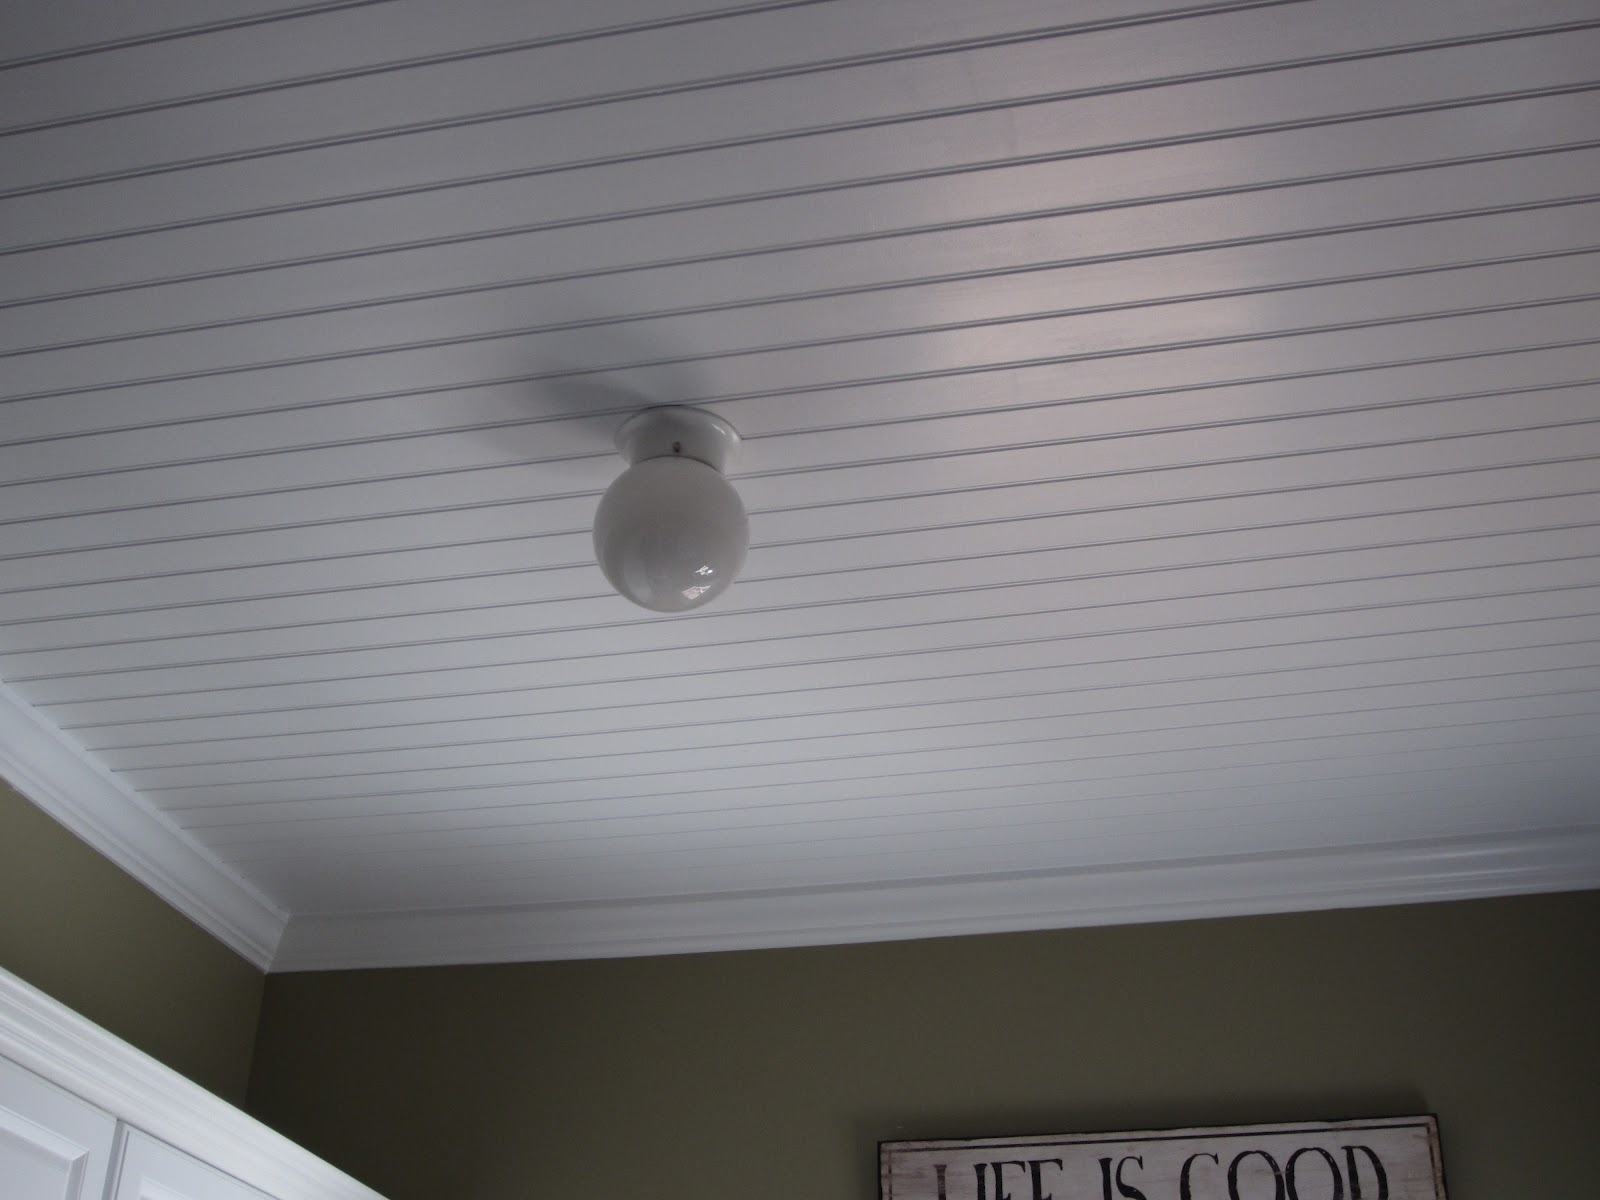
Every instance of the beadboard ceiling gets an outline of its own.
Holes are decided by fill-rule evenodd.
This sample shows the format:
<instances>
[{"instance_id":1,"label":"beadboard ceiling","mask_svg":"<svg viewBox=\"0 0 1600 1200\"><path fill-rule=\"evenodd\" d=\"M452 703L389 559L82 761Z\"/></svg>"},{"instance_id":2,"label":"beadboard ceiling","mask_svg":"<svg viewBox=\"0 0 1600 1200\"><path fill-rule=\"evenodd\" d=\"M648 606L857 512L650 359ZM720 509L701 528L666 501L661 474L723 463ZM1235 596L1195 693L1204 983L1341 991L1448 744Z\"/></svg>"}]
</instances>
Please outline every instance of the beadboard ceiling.
<instances>
[{"instance_id":1,"label":"beadboard ceiling","mask_svg":"<svg viewBox=\"0 0 1600 1200\"><path fill-rule=\"evenodd\" d=\"M260 964L282 969L723 949L1600 886L1600 5L1594 0L903 1L722 3L705 0L365 0L273 7L261 0L59 0L0 13L0 679L0 769L28 795ZM663 618L612 595L592 559L589 526L599 494L622 467L609 442L625 415L655 402L704 405L745 435L732 476L752 516L745 576L711 608Z\"/></svg>"}]
</instances>

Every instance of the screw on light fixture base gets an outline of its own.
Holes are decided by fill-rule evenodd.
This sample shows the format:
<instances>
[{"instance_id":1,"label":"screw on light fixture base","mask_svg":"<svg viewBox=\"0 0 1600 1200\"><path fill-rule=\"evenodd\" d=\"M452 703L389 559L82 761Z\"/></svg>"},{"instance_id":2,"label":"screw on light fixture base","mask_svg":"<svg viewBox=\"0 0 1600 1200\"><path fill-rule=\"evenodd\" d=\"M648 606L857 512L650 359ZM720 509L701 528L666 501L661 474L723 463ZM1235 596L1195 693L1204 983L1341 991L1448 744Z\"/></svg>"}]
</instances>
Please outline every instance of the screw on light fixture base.
<instances>
[{"instance_id":1,"label":"screw on light fixture base","mask_svg":"<svg viewBox=\"0 0 1600 1200\"><path fill-rule=\"evenodd\" d=\"M654 458L678 455L700 461L723 474L740 441L739 433L728 422L704 410L685 406L659 406L646 409L627 419L616 432L615 441L617 452L631 465Z\"/></svg>"}]
</instances>

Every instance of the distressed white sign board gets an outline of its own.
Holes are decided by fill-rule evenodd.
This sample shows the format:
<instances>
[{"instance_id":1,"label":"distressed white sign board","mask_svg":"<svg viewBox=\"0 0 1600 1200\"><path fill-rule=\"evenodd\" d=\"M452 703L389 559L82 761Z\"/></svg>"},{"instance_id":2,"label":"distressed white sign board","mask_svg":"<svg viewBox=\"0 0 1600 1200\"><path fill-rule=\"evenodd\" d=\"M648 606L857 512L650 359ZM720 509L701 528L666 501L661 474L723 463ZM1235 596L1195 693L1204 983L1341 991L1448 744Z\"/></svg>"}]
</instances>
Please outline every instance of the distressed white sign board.
<instances>
[{"instance_id":1,"label":"distressed white sign board","mask_svg":"<svg viewBox=\"0 0 1600 1200\"><path fill-rule=\"evenodd\" d=\"M1328 1123L1303 1123L1031 1137L880 1143L880 1175L882 1200L1446 1200L1436 1121L1431 1115Z\"/></svg>"}]
</instances>

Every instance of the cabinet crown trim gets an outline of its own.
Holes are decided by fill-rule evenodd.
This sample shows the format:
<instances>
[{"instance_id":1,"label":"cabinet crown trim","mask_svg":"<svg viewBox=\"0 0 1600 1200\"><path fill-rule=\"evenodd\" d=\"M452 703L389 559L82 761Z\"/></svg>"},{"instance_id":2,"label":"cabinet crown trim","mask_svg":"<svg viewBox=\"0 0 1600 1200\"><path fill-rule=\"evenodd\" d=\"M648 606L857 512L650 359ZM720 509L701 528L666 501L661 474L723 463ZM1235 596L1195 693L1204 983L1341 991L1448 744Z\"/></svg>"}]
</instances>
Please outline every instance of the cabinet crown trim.
<instances>
[{"instance_id":1,"label":"cabinet crown trim","mask_svg":"<svg viewBox=\"0 0 1600 1200\"><path fill-rule=\"evenodd\" d=\"M383 1200L382 1196L191 1081L79 1015L7 971L0 969L0 1054L129 1124L268 1194L286 1200Z\"/></svg>"}]
</instances>

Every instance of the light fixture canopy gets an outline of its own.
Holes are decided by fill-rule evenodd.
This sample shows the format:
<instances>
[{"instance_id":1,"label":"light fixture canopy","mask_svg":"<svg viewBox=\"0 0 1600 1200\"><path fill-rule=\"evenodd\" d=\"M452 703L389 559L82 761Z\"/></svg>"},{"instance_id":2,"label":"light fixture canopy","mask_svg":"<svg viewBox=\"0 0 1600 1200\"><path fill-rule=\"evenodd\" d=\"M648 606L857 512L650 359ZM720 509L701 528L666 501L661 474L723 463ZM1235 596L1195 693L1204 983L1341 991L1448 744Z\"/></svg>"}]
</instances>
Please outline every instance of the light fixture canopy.
<instances>
[{"instance_id":1,"label":"light fixture canopy","mask_svg":"<svg viewBox=\"0 0 1600 1200\"><path fill-rule=\"evenodd\" d=\"M644 410L627 419L616 433L616 449L630 465L609 487L596 510L593 535L596 558L607 579L622 596L643 607L658 612L681 612L704 605L726 589L743 565L748 545L748 523L743 503L722 473L741 439L729 422L697 408L662 406Z\"/></svg>"}]
</instances>

